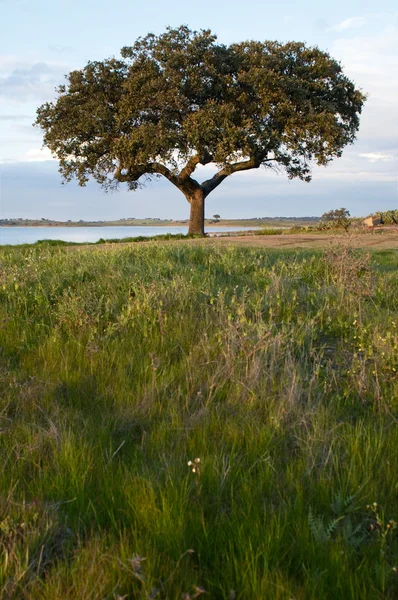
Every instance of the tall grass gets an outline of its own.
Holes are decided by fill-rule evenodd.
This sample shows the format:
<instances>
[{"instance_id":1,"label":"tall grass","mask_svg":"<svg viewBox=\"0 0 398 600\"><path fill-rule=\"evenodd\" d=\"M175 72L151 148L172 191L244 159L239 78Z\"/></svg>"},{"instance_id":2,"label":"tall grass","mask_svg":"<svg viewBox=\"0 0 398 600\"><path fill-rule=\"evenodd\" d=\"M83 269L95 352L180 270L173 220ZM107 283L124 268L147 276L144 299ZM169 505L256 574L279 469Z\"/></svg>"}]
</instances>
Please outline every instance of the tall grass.
<instances>
[{"instance_id":1,"label":"tall grass","mask_svg":"<svg viewBox=\"0 0 398 600\"><path fill-rule=\"evenodd\" d=\"M3 598L42 600L148 598L282 599L395 598L397 593L398 447L398 294L397 253L366 255L340 248L322 253L271 252L257 249L152 243L107 250L74 250L46 247L4 249L0 256L1 396L0 449L3 465L0 481L0 589Z\"/></svg>"}]
</instances>

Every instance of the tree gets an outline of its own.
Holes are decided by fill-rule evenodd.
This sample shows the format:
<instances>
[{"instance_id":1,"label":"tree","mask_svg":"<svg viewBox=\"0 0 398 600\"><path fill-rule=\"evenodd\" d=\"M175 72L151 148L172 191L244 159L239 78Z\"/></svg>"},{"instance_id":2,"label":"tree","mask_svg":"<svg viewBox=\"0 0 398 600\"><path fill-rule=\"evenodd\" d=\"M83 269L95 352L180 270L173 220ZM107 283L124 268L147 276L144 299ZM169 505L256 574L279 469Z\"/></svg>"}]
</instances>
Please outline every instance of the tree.
<instances>
[{"instance_id":1,"label":"tree","mask_svg":"<svg viewBox=\"0 0 398 600\"><path fill-rule=\"evenodd\" d=\"M324 213L321 217L321 223L324 223L328 226L335 228L344 228L347 232L351 224L350 215L349 209L344 208L336 209Z\"/></svg>"},{"instance_id":2,"label":"tree","mask_svg":"<svg viewBox=\"0 0 398 600\"><path fill-rule=\"evenodd\" d=\"M213 215L213 219L217 222L219 222L219 221L221 218L222 217L218 214L214 214L216 215Z\"/></svg>"},{"instance_id":3,"label":"tree","mask_svg":"<svg viewBox=\"0 0 398 600\"><path fill-rule=\"evenodd\" d=\"M342 154L344 146L354 141L365 97L343 73L340 64L320 49L295 42L285 43L248 41L227 46L219 43L210 30L192 31L183 26L176 29L169 28L161 36L150 34L137 40L133 46L121 48L121 57L88 63L83 69L70 72L66 83L57 88L57 99L38 108L36 123L44 131L44 143L60 161L60 171L65 181L76 178L82 186L92 177L108 190L125 182L130 190L135 190L153 177L164 176L182 192L190 204L189 233L204 234L204 205L206 197L231 174L261 167L285 170L289 178L311 179L310 161L325 165ZM213 163L219 171L201 184L192 176L197 166Z\"/></svg>"}]
</instances>

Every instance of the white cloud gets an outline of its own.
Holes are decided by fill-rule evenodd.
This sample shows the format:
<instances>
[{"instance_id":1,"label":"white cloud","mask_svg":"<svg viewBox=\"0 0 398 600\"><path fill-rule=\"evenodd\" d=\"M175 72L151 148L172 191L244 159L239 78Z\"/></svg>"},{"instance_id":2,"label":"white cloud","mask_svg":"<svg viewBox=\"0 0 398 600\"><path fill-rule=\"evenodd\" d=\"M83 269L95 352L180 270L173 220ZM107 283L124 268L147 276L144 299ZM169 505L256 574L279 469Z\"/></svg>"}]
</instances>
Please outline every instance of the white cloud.
<instances>
[{"instance_id":1,"label":"white cloud","mask_svg":"<svg viewBox=\"0 0 398 600\"><path fill-rule=\"evenodd\" d=\"M366 17L354 17L343 20L342 22L341 22L332 27L331 26L331 30L336 31L342 31L353 28L359 28L363 26L366 22Z\"/></svg>"},{"instance_id":2,"label":"white cloud","mask_svg":"<svg viewBox=\"0 0 398 600\"><path fill-rule=\"evenodd\" d=\"M380 161L387 162L394 160L394 156L391 154L384 154L380 152L375 152L371 153L360 153L359 156L362 157L366 158L371 162L376 162Z\"/></svg>"},{"instance_id":3,"label":"white cloud","mask_svg":"<svg viewBox=\"0 0 398 600\"><path fill-rule=\"evenodd\" d=\"M382 99L384 103L392 103L397 99L398 91L398 47L397 43L398 35L398 26L392 17L390 24L373 35L363 36L355 36L348 38L338 38L332 43L331 53L342 62L344 69L350 77L354 77L357 84L361 85L365 92L369 93L371 99Z\"/></svg>"},{"instance_id":4,"label":"white cloud","mask_svg":"<svg viewBox=\"0 0 398 600\"><path fill-rule=\"evenodd\" d=\"M21 161L22 162L39 162L51 160L56 160L49 149L45 147L41 149L32 149L28 150Z\"/></svg>"},{"instance_id":5,"label":"white cloud","mask_svg":"<svg viewBox=\"0 0 398 600\"><path fill-rule=\"evenodd\" d=\"M32 121L32 115L24 114L0 114L0 122L3 121L8 121L15 122L23 120L31 119Z\"/></svg>"},{"instance_id":6,"label":"white cloud","mask_svg":"<svg viewBox=\"0 0 398 600\"><path fill-rule=\"evenodd\" d=\"M382 172L371 172L367 171L353 172L338 172L340 171L332 172L333 171L327 172L320 174L319 172L315 175L320 179L326 179L342 181L353 182L396 182L397 177L394 173Z\"/></svg>"},{"instance_id":7,"label":"white cloud","mask_svg":"<svg viewBox=\"0 0 398 600\"><path fill-rule=\"evenodd\" d=\"M32 125L36 117L36 109L43 102L52 100L55 95L55 87L64 81L63 74L70 70L68 66L60 62L43 60L33 52L28 56L0 55L0 162L26 162L51 160L52 156L44 151L37 150L41 146L42 136L38 128L34 129Z\"/></svg>"},{"instance_id":8,"label":"white cloud","mask_svg":"<svg viewBox=\"0 0 398 600\"><path fill-rule=\"evenodd\" d=\"M26 62L14 55L0 55L0 71L6 71L10 69L11 68L15 68L19 66L26 64Z\"/></svg>"},{"instance_id":9,"label":"white cloud","mask_svg":"<svg viewBox=\"0 0 398 600\"><path fill-rule=\"evenodd\" d=\"M331 54L341 61L345 72L368 96L364 107L357 141L354 147L355 156L346 153L342 160L350 171L363 178L363 171L368 171L369 180L396 180L398 147L397 143L398 121L398 47L397 43L398 35L397 14L386 15L373 15L372 21L374 33L366 36L353 33L350 37L339 37L332 43Z\"/></svg>"},{"instance_id":10,"label":"white cloud","mask_svg":"<svg viewBox=\"0 0 398 600\"><path fill-rule=\"evenodd\" d=\"M54 95L54 90L56 86L63 82L63 75L69 70L67 66L62 64L49 61L38 61L26 62L12 56L0 56L0 98L20 102L32 99L39 101L51 99Z\"/></svg>"},{"instance_id":11,"label":"white cloud","mask_svg":"<svg viewBox=\"0 0 398 600\"><path fill-rule=\"evenodd\" d=\"M57 160L52 154L50 150L46 147L42 148L32 148L23 153L19 152L12 156L4 157L0 157L0 164L7 164L30 163L36 162L55 161Z\"/></svg>"}]
</instances>

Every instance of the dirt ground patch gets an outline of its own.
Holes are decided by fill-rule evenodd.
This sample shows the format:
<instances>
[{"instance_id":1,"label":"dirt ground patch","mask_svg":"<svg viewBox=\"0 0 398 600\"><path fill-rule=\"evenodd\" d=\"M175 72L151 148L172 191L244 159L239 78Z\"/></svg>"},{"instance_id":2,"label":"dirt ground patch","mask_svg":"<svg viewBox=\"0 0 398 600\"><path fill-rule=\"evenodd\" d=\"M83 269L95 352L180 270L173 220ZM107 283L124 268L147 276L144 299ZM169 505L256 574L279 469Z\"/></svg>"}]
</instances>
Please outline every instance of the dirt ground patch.
<instances>
[{"instance_id":1,"label":"dirt ground patch","mask_svg":"<svg viewBox=\"0 0 398 600\"><path fill-rule=\"evenodd\" d=\"M325 248L335 244L346 244L351 247L357 248L380 249L398 249L398 231L391 233L339 234L337 235L318 234L314 235L309 234L285 235L287 234L275 235L237 235L229 236L211 237L200 239L172 240L162 241L162 243L173 243L217 245L237 245L255 247L287 249L314 248ZM88 249L100 251L138 243L140 242L121 242L117 243L106 243L98 245L85 245L69 246L70 250ZM156 243L156 239L151 242L144 243Z\"/></svg>"},{"instance_id":2,"label":"dirt ground patch","mask_svg":"<svg viewBox=\"0 0 398 600\"><path fill-rule=\"evenodd\" d=\"M319 234L313 235L309 234L285 235L268 235L263 236L259 235L222 237L211 238L211 242L219 244L235 244L268 248L324 248L337 243L341 243L360 248L387 249L398 249L398 232L388 233L371 233L352 235L325 235Z\"/></svg>"}]
</instances>

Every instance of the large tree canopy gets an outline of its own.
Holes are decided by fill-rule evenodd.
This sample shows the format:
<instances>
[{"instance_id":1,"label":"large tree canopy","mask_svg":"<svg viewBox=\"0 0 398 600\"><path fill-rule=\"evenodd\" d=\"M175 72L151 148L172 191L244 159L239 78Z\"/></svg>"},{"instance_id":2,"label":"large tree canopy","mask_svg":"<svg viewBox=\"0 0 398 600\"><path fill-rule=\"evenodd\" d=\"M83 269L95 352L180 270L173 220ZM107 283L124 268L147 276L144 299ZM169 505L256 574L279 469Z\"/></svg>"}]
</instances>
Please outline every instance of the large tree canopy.
<instances>
[{"instance_id":1,"label":"large tree canopy","mask_svg":"<svg viewBox=\"0 0 398 600\"><path fill-rule=\"evenodd\" d=\"M228 46L217 43L217 37L208 30L196 32L183 26L158 36L150 34L121 50L121 59L112 58L99 62L90 62L81 70L72 71L67 77L67 84L59 87L57 100L39 107L36 123L44 130L44 144L60 159L60 170L66 182L75 177L82 186L92 177L105 187L112 188L123 182L133 191L148 178L162 175L182 191L191 205L190 233L204 233L204 200L225 178L234 173L262 166L284 169L289 178L311 179L310 163L314 161L321 166L341 155L345 145L353 142L359 126L359 116L365 97L343 73L340 64L318 48L294 42L283 44L273 41L260 42L248 41ZM197 165L214 163L218 170L214 176L201 184L191 177Z\"/></svg>"}]
</instances>

